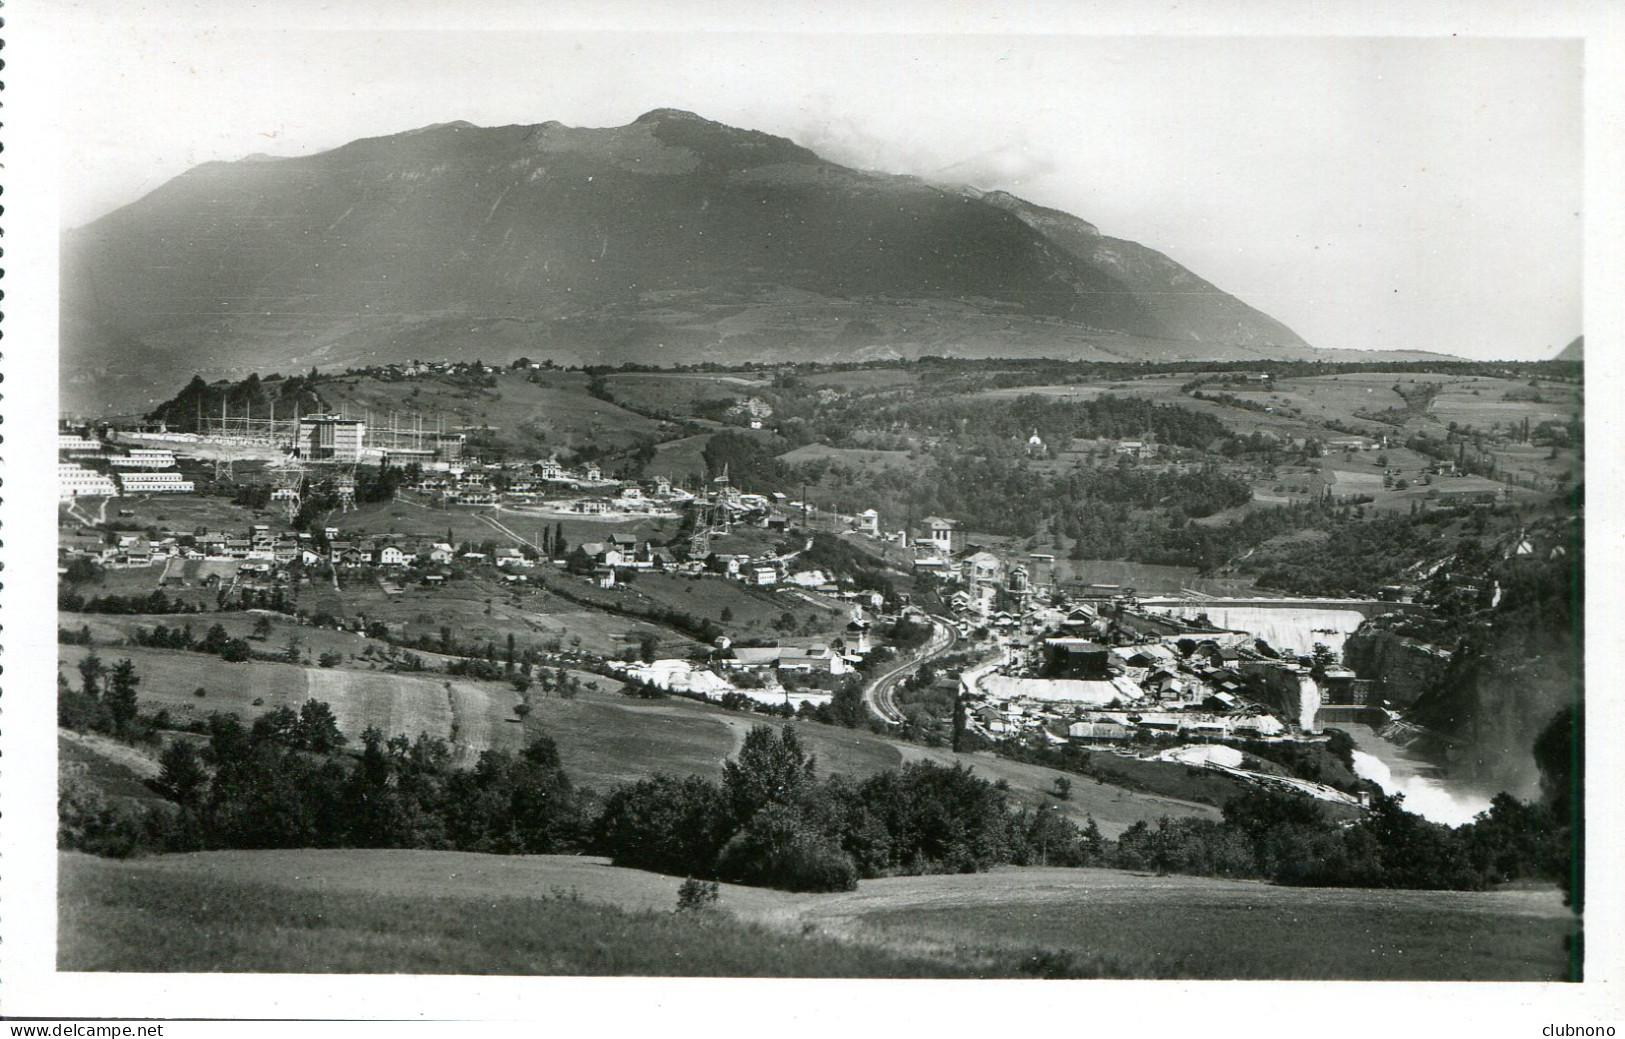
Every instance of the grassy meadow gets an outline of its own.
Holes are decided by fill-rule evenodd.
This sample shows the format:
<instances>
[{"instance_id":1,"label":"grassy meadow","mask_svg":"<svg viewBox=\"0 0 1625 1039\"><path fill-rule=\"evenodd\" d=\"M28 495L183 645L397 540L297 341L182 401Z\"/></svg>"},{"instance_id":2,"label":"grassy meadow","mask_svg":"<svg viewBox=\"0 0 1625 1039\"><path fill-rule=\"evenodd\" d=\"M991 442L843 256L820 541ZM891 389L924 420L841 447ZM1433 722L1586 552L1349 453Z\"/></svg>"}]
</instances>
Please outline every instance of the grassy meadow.
<instances>
[{"instance_id":1,"label":"grassy meadow","mask_svg":"<svg viewBox=\"0 0 1625 1039\"><path fill-rule=\"evenodd\" d=\"M1460 893L1275 888L1261 883L1143 875L1111 870L1006 868L989 875L946 875L865 880L854 893L806 896L723 884L716 913L675 914L678 878L613 867L603 859L577 856L489 856L470 853L354 850L215 852L115 861L66 852L59 857L59 970L128 971L835 977L1083 977L1227 979L1563 980L1570 976L1565 944L1575 925L1554 891Z\"/></svg>"},{"instance_id":2,"label":"grassy meadow","mask_svg":"<svg viewBox=\"0 0 1625 1039\"><path fill-rule=\"evenodd\" d=\"M105 665L127 657L135 664L141 682L137 693L145 710L167 709L178 724L217 712L234 713L246 721L277 707L299 708L309 698L329 703L342 733L355 741L367 727L376 727L388 736L425 733L447 739L463 765L472 765L479 752L492 747L518 749L521 743L520 725L506 721L519 697L500 683L481 683L342 668L333 669L256 661L228 664L206 654L135 647L97 648ZM77 685L74 666L95 647L58 646L63 673Z\"/></svg>"},{"instance_id":3,"label":"grassy meadow","mask_svg":"<svg viewBox=\"0 0 1625 1039\"><path fill-rule=\"evenodd\" d=\"M469 892L452 873L436 891L402 894L353 889L336 891L287 879L245 878L233 871L171 871L67 853L60 862L58 968L70 971L365 973L785 977L918 977L973 976L972 969L952 962L765 927L719 913L675 914L676 879L664 878L671 890L665 909L634 909L581 899L565 888ZM372 867L388 872L390 863L368 859Z\"/></svg>"},{"instance_id":4,"label":"grassy meadow","mask_svg":"<svg viewBox=\"0 0 1625 1039\"><path fill-rule=\"evenodd\" d=\"M1576 928L1557 891L1438 892L1276 887L1262 882L1138 874L1104 869L1009 869L984 877L912 877L866 882L853 894L832 899L816 915L831 930L904 944L1049 950L1061 971L1124 977L1248 979L1571 981L1571 967L1565 941Z\"/></svg>"}]
</instances>

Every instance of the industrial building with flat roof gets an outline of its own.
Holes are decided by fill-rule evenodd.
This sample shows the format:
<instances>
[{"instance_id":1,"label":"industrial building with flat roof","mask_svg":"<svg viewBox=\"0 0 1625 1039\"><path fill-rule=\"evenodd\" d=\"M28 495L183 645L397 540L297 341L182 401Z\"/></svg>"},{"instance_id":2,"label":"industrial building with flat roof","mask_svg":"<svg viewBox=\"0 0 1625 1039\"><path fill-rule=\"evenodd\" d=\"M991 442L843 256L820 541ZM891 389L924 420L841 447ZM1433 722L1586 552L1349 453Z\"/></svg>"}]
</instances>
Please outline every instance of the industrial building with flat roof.
<instances>
[{"instance_id":1,"label":"industrial building with flat roof","mask_svg":"<svg viewBox=\"0 0 1625 1039\"><path fill-rule=\"evenodd\" d=\"M363 420L329 415L312 415L299 418L296 447L299 455L307 460L352 463L360 462L367 427Z\"/></svg>"}]
</instances>

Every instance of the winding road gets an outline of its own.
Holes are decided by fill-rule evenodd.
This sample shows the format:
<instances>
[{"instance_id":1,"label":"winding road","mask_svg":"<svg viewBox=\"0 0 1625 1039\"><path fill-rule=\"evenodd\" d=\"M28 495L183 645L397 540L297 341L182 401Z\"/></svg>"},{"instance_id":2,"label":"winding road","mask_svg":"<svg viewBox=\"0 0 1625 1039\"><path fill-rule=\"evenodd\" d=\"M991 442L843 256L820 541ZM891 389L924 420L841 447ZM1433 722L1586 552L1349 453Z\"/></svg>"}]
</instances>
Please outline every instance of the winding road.
<instances>
[{"instance_id":1,"label":"winding road","mask_svg":"<svg viewBox=\"0 0 1625 1039\"><path fill-rule=\"evenodd\" d=\"M900 662L884 672L867 685L863 692L863 699L870 712L888 725L901 725L905 719L894 702L893 695L899 683L921 666L943 655L951 649L958 637L954 627L935 617L930 619L935 632L920 654Z\"/></svg>"}]
</instances>

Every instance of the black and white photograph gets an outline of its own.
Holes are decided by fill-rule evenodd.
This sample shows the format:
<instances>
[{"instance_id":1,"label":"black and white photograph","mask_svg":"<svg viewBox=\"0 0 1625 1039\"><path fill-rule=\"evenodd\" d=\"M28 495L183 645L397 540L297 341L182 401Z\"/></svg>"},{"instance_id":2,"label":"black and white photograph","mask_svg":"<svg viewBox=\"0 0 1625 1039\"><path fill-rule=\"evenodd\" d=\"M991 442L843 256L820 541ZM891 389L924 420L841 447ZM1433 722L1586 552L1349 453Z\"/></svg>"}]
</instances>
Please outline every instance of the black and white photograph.
<instances>
[{"instance_id":1,"label":"black and white photograph","mask_svg":"<svg viewBox=\"0 0 1625 1039\"><path fill-rule=\"evenodd\" d=\"M1173 14L1169 25L1064 11L793 9L475 4L66 2L10 10L5 93L52 148L5 147L7 163L43 164L48 196L6 198L41 234L7 243L5 575L7 865L38 871L4 944L11 1018L535 1018L525 995L613 977L715 1014L742 987L697 989L691 979L801 979L795 999L880 1005L903 1027L910 998L993 1023L1031 1001L1034 1027L1152 1027L1165 992L1181 1033L1269 1035L1275 1001L1355 1035L1362 1016L1450 997L1484 1035L1606 1035L1619 1021L1616 845L1606 827L1617 752L1586 734L1588 649L1606 701L1619 640L1606 595L1587 647L1587 550L1618 554L1617 536L1587 537L1587 455L1617 450L1618 265L1618 140L1617 18L1576 3L1471 20L1447 3L1356 20L1262 4ZM491 1003L417 1005L460 984L495 986ZM1231 1008L1204 1027L1194 991ZM1595 508L1618 510L1606 459ZM294 977L274 1004L262 976Z\"/></svg>"}]
</instances>

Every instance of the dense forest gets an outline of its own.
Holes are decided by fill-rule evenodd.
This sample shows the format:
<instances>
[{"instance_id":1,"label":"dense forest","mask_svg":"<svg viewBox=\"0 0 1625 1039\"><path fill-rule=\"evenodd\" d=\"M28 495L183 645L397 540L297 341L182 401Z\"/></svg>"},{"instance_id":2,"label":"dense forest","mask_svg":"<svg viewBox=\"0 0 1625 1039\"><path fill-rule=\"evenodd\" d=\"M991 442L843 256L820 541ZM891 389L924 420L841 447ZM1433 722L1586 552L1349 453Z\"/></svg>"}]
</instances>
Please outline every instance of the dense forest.
<instances>
[{"instance_id":1,"label":"dense forest","mask_svg":"<svg viewBox=\"0 0 1625 1039\"><path fill-rule=\"evenodd\" d=\"M325 402L315 387L320 377L313 371L310 375L285 377L274 374L263 379L255 373L236 383L225 379L210 384L197 375L175 396L154 408L146 417L149 422L163 422L171 432L199 432L205 420L219 421L223 413L234 420L250 416L256 419L270 419L274 410L279 418L290 419L296 414L311 414L325 410Z\"/></svg>"}]
</instances>

